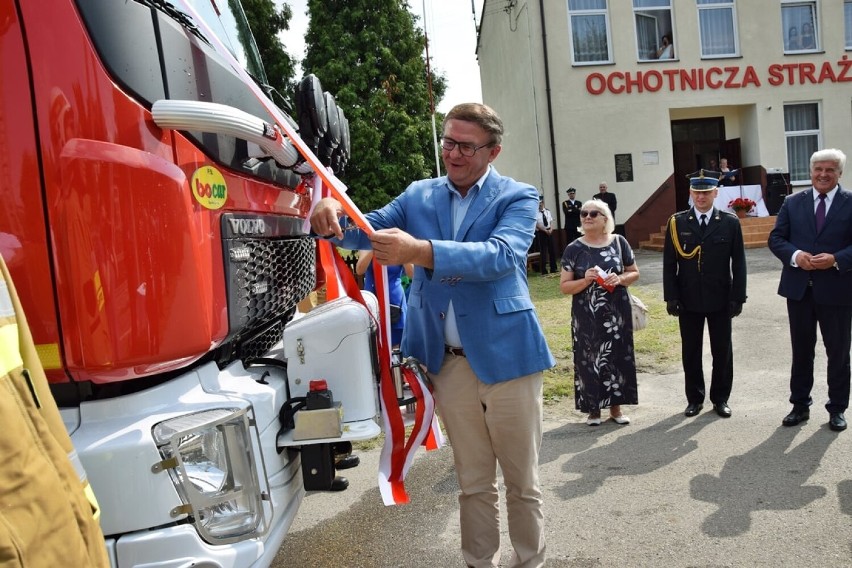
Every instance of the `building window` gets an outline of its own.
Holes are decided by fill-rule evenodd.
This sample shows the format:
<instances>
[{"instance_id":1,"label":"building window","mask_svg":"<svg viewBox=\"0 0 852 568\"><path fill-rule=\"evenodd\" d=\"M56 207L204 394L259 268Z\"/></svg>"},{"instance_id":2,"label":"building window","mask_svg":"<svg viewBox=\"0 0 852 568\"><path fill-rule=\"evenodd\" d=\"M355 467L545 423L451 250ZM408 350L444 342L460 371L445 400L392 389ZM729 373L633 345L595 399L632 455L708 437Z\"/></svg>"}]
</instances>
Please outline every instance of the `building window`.
<instances>
[{"instance_id":1,"label":"building window","mask_svg":"<svg viewBox=\"0 0 852 568\"><path fill-rule=\"evenodd\" d=\"M819 46L816 1L802 2L785 1L782 5L782 24L784 47L785 52L816 51ZM850 2L848 2L844 5L847 22ZM847 46L849 43L849 30L847 25Z\"/></svg>"},{"instance_id":2,"label":"building window","mask_svg":"<svg viewBox=\"0 0 852 568\"><path fill-rule=\"evenodd\" d=\"M844 4L845 37L845 48L848 50L852 50L852 1L847 0Z\"/></svg>"},{"instance_id":3,"label":"building window","mask_svg":"<svg viewBox=\"0 0 852 568\"><path fill-rule=\"evenodd\" d=\"M611 63L609 29L609 22L607 8L607 0L568 0L569 16L569 22L572 34L573 63L580 64Z\"/></svg>"},{"instance_id":4,"label":"building window","mask_svg":"<svg viewBox=\"0 0 852 568\"><path fill-rule=\"evenodd\" d=\"M638 59L641 61L675 59L671 10L671 0L633 0L634 15L636 32Z\"/></svg>"},{"instance_id":5,"label":"building window","mask_svg":"<svg viewBox=\"0 0 852 568\"><path fill-rule=\"evenodd\" d=\"M820 148L819 112L819 103L799 103L784 105L784 119L788 167L791 182L806 182L810 181L809 161L812 154Z\"/></svg>"},{"instance_id":6,"label":"building window","mask_svg":"<svg viewBox=\"0 0 852 568\"><path fill-rule=\"evenodd\" d=\"M697 0L702 58L711 58L736 56L738 52L738 41L735 23L735 17L734 0Z\"/></svg>"}]
</instances>

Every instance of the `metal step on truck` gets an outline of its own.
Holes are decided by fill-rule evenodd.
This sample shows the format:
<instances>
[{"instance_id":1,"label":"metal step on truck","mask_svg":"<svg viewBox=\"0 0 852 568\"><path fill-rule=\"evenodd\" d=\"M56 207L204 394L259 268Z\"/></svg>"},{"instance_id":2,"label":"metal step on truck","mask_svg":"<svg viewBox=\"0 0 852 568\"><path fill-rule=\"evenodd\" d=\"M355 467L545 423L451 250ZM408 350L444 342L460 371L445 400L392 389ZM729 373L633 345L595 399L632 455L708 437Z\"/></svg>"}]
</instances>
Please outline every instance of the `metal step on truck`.
<instances>
[{"instance_id":1,"label":"metal step on truck","mask_svg":"<svg viewBox=\"0 0 852 568\"><path fill-rule=\"evenodd\" d=\"M314 242L304 224L311 205L311 166L282 136L258 94L266 84L263 68L239 0L13 0L0 3L0 250L14 278L56 401L101 507L101 525L111 563L117 567L245 567L270 565L308 489L335 489L334 455L350 441L378 436L374 326L366 308L344 297L294 322L297 303L323 282ZM349 157L347 120L314 77L303 79L297 118L287 118L330 168L342 169ZM247 73L234 69L235 58Z\"/></svg>"}]
</instances>

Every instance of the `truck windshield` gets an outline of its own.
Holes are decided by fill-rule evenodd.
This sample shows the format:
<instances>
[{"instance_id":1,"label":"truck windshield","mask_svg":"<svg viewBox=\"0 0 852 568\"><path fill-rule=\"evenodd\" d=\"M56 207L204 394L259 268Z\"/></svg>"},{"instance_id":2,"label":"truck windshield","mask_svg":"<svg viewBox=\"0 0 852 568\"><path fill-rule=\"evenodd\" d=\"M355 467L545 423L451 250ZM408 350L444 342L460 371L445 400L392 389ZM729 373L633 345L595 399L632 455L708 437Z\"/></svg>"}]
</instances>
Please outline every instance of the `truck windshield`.
<instances>
[{"instance_id":1,"label":"truck windshield","mask_svg":"<svg viewBox=\"0 0 852 568\"><path fill-rule=\"evenodd\" d=\"M180 10L185 11L185 5L190 5L228 48L232 54L252 76L262 84L268 84L260 55L242 6L239 0L174 0L174 6Z\"/></svg>"}]
</instances>

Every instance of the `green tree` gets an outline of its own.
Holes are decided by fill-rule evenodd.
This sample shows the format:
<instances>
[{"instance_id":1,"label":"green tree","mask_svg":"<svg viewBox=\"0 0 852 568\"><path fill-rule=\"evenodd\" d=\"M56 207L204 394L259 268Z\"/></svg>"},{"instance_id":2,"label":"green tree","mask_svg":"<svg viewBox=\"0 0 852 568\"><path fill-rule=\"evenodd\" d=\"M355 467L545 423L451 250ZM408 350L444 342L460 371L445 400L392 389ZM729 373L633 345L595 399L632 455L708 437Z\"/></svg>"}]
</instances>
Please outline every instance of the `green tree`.
<instances>
[{"instance_id":1,"label":"green tree","mask_svg":"<svg viewBox=\"0 0 852 568\"><path fill-rule=\"evenodd\" d=\"M351 157L341 178L345 181L356 204L365 211L387 204L414 180L434 175L434 154L423 36L406 0L309 0L309 25L306 37L307 52L302 66L305 71L316 74L326 91L332 93L349 121L351 144ZM442 77L433 78L433 89L436 105L443 95L446 86Z\"/></svg>"},{"instance_id":2,"label":"green tree","mask_svg":"<svg viewBox=\"0 0 852 568\"><path fill-rule=\"evenodd\" d=\"M279 32L289 29L292 12L290 5L284 2L279 12L273 0L241 0L244 10L263 62L269 84L288 100L292 99L291 95L295 85L295 60L286 51L278 36Z\"/></svg>"}]
</instances>

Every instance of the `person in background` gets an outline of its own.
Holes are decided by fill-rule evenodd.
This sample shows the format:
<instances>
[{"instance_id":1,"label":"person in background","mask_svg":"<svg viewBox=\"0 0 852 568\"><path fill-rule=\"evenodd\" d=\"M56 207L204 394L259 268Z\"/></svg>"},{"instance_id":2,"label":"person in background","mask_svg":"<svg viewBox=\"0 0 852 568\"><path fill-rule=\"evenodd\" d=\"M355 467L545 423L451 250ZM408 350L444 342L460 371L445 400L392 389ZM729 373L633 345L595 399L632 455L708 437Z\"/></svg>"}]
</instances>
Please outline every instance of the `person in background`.
<instances>
[{"instance_id":1,"label":"person in background","mask_svg":"<svg viewBox=\"0 0 852 568\"><path fill-rule=\"evenodd\" d=\"M570 186L567 192L567 199L562 202L562 208L564 219L564 226L566 233L567 243L570 243L581 236L579 229L581 221L580 214L582 203L576 199L576 189Z\"/></svg>"},{"instance_id":2,"label":"person in background","mask_svg":"<svg viewBox=\"0 0 852 568\"><path fill-rule=\"evenodd\" d=\"M814 380L814 359L818 325L827 356L828 401L824 405L829 414L829 427L836 432L847 428L844 412L848 406L850 387L850 335L852 329L852 198L852 193L838 184L846 163L846 155L838 149L824 149L814 153L809 161L812 188L789 195L782 205L768 240L769 248L783 263L778 293L786 298L792 349L790 384L792 410L782 421L783 426L794 426L809 419L809 408L813 402L810 394Z\"/></svg>"},{"instance_id":3,"label":"person in background","mask_svg":"<svg viewBox=\"0 0 852 568\"><path fill-rule=\"evenodd\" d=\"M609 408L610 418L618 424L629 424L630 419L622 413L621 405L638 403L638 393L634 351L632 310L627 287L639 280L639 272L632 250L626 239L613 233L615 227L609 207L602 200L589 200L581 206L581 237L568 245L563 253L560 289L563 294L572 295L572 330L575 388L575 405L578 410L588 414L587 425L594 426L601 425L601 409Z\"/></svg>"},{"instance_id":4,"label":"person in background","mask_svg":"<svg viewBox=\"0 0 852 568\"><path fill-rule=\"evenodd\" d=\"M733 382L732 319L740 314L746 298L746 263L743 237L740 222L734 214L713 208L720 173L701 170L690 176L690 194L694 207L671 216L666 232L663 256L663 275L664 297L669 315L678 317L682 346L682 360L685 378L685 391L688 404L684 414L688 417L696 416L702 410L705 397L705 383L702 360L705 320L708 326L712 358L712 373L709 397L717 414L726 419L733 414L728 402Z\"/></svg>"},{"instance_id":5,"label":"person in background","mask_svg":"<svg viewBox=\"0 0 852 568\"><path fill-rule=\"evenodd\" d=\"M806 23L802 24L801 29L800 39L801 49L816 49L816 44L813 25L807 21Z\"/></svg>"},{"instance_id":6,"label":"person in background","mask_svg":"<svg viewBox=\"0 0 852 568\"><path fill-rule=\"evenodd\" d=\"M672 36L669 34L664 34L661 39L660 46L656 53L657 59L673 59L674 57L672 41Z\"/></svg>"},{"instance_id":7,"label":"person in background","mask_svg":"<svg viewBox=\"0 0 852 568\"><path fill-rule=\"evenodd\" d=\"M786 49L789 51L793 51L802 49L801 42L800 42L798 30L796 26L790 26L788 33Z\"/></svg>"},{"instance_id":8,"label":"person in background","mask_svg":"<svg viewBox=\"0 0 852 568\"><path fill-rule=\"evenodd\" d=\"M543 196L539 196L539 205L536 220L536 230L535 234L540 254L539 262L540 270L540 274L543 276L548 275L547 266L549 264L550 274L557 274L557 267L554 244L552 235L554 228L552 214L545 206Z\"/></svg>"},{"instance_id":9,"label":"person in background","mask_svg":"<svg viewBox=\"0 0 852 568\"><path fill-rule=\"evenodd\" d=\"M719 170L722 173L719 181L719 185L726 186L732 186L739 185L737 178L738 171L729 169L728 160L725 158L721 158Z\"/></svg>"},{"instance_id":10,"label":"person in background","mask_svg":"<svg viewBox=\"0 0 852 568\"><path fill-rule=\"evenodd\" d=\"M597 199L605 202L610 210L613 223L615 223L615 212L617 208L617 200L616 195L608 191L608 184L603 180L599 185L599 193L593 196L593 199Z\"/></svg>"},{"instance_id":11,"label":"person in background","mask_svg":"<svg viewBox=\"0 0 852 568\"><path fill-rule=\"evenodd\" d=\"M466 566L495 567L500 559L500 525L497 471L499 465L505 487L508 531L514 551L510 567L539 568L545 564L544 524L538 463L542 437L543 371L555 365L529 293L526 270L527 252L534 236L538 194L536 188L500 175L491 164L502 151L503 121L490 107L475 102L454 106L444 118L441 144L446 176L416 181L388 205L365 216L376 230L369 236L349 229L341 203L329 197L318 202L310 219L317 235L334 235L347 250L372 248L375 260L385 265L413 263L415 267L401 351L423 363L433 384L436 407L451 442L459 488L461 547Z\"/></svg>"},{"instance_id":12,"label":"person in background","mask_svg":"<svg viewBox=\"0 0 852 568\"><path fill-rule=\"evenodd\" d=\"M409 263L404 266L400 265L387 266L388 282L388 292L390 307L392 346L396 347L401 344L407 311L407 301L402 282L403 275L408 275L409 279L413 274L413 265ZM376 290L374 273L372 266L373 252L369 250L361 250L359 254L356 266L356 274L364 276L364 284L363 289L375 294Z\"/></svg>"}]
</instances>

